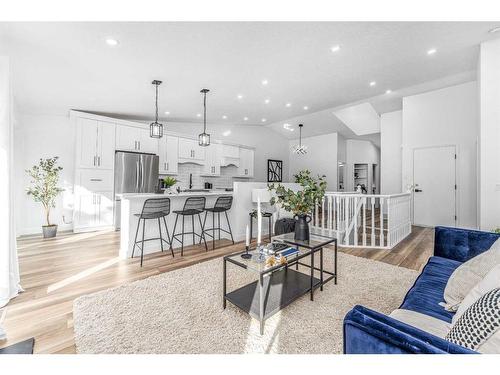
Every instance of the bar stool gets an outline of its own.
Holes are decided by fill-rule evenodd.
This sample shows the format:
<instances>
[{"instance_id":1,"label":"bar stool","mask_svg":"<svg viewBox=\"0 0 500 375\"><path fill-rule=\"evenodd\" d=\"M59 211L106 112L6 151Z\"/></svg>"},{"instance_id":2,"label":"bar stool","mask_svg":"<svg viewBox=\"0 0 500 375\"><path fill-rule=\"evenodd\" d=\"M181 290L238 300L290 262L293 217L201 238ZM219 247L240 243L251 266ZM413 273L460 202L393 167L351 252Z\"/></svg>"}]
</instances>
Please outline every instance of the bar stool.
<instances>
[{"instance_id":1,"label":"bar stool","mask_svg":"<svg viewBox=\"0 0 500 375\"><path fill-rule=\"evenodd\" d=\"M221 231L226 233L230 235L233 245L234 241L230 224L227 213L227 211L231 209L233 198L232 196L222 196L217 198L213 208L205 208L205 215L203 225L203 234L208 236L212 238L213 249L215 249L215 231L218 230L218 240L220 240ZM227 224L229 230L222 229L220 223L220 214L223 212L225 215ZM212 214L212 223L213 227L205 229L206 220L209 212L213 213ZM218 220L217 221L218 224L216 228L215 224L215 213L217 213ZM212 230L212 234L208 233Z\"/></svg>"},{"instance_id":2,"label":"bar stool","mask_svg":"<svg viewBox=\"0 0 500 375\"><path fill-rule=\"evenodd\" d=\"M271 242L272 232L271 228L272 226L272 221L273 213L267 212L261 212L262 217L264 218L268 218L268 234L269 242ZM255 210L249 213L250 219L250 237L252 237L253 223L253 219L258 217L257 216L257 211Z\"/></svg>"},{"instance_id":3,"label":"bar stool","mask_svg":"<svg viewBox=\"0 0 500 375\"><path fill-rule=\"evenodd\" d=\"M142 268L143 260L144 241L160 240L161 247L161 251L164 252L163 245L164 240L168 244L169 244L172 255L174 257L172 246L172 241L170 237L165 217L170 213L170 198L154 198L152 199L146 199L143 206L141 214L135 214L133 215L139 218L137 226L132 254L132 258L134 257L135 247L137 246L141 251L141 260L140 265ZM159 238L151 238L145 239L145 226L146 220L158 220ZM163 219L168 241L162 237L161 219ZM143 220L142 236L142 240L138 241L137 240L141 220ZM140 241L141 246L138 245Z\"/></svg>"},{"instance_id":4,"label":"bar stool","mask_svg":"<svg viewBox=\"0 0 500 375\"><path fill-rule=\"evenodd\" d=\"M195 236L200 237L200 244L202 238L205 244L206 252L208 249L204 235L203 231L203 227L200 214L205 210L206 197L190 197L186 199L183 210L178 210L172 211L177 215L176 218L172 238L172 242L176 240L181 243L181 256L183 256L184 234L192 234L193 238L193 246L195 243ZM192 226L192 232L185 232L185 216L191 216ZM196 215L198 215L200 225L201 235L195 232L194 217ZM178 219L180 214L182 217L182 232L177 234L175 232ZM181 241L176 237L181 236Z\"/></svg>"}]
</instances>

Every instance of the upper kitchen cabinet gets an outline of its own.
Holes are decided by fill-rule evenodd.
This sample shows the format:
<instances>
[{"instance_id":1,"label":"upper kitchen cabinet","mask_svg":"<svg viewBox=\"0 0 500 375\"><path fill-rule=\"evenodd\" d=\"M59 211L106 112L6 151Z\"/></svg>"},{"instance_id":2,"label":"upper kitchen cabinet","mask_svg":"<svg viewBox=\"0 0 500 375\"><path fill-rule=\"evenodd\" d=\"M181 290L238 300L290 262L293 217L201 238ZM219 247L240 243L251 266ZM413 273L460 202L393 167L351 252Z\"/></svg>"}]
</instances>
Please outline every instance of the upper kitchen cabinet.
<instances>
[{"instance_id":1,"label":"upper kitchen cabinet","mask_svg":"<svg viewBox=\"0 0 500 375\"><path fill-rule=\"evenodd\" d=\"M187 138L179 138L178 145L178 153L179 163L183 163L190 162L199 164L204 165L205 163L205 147L199 146L198 141L193 139Z\"/></svg>"},{"instance_id":2,"label":"upper kitchen cabinet","mask_svg":"<svg viewBox=\"0 0 500 375\"><path fill-rule=\"evenodd\" d=\"M159 174L178 174L178 165L179 143L179 138L174 136L166 135L159 140Z\"/></svg>"},{"instance_id":3,"label":"upper kitchen cabinet","mask_svg":"<svg viewBox=\"0 0 500 375\"><path fill-rule=\"evenodd\" d=\"M221 145L221 160L220 162L221 166L225 166L234 165L238 167L240 162L240 149L238 146L228 145Z\"/></svg>"},{"instance_id":4,"label":"upper kitchen cabinet","mask_svg":"<svg viewBox=\"0 0 500 375\"><path fill-rule=\"evenodd\" d=\"M254 175L254 150L245 148L239 148L239 157L238 176L243 177L252 178Z\"/></svg>"},{"instance_id":5,"label":"upper kitchen cabinet","mask_svg":"<svg viewBox=\"0 0 500 375\"><path fill-rule=\"evenodd\" d=\"M216 143L212 143L212 144L205 148L205 162L202 174L204 176L220 176L220 169L221 165L220 165L222 150L222 145Z\"/></svg>"},{"instance_id":6,"label":"upper kitchen cabinet","mask_svg":"<svg viewBox=\"0 0 500 375\"><path fill-rule=\"evenodd\" d=\"M150 137L149 129L143 129L138 127L118 125L116 131L116 150L158 154L158 139Z\"/></svg>"},{"instance_id":7,"label":"upper kitchen cabinet","mask_svg":"<svg viewBox=\"0 0 500 375\"><path fill-rule=\"evenodd\" d=\"M77 159L76 164L77 168L113 169L114 157L115 133L115 124L81 117L76 117L77 131L76 154Z\"/></svg>"}]
</instances>

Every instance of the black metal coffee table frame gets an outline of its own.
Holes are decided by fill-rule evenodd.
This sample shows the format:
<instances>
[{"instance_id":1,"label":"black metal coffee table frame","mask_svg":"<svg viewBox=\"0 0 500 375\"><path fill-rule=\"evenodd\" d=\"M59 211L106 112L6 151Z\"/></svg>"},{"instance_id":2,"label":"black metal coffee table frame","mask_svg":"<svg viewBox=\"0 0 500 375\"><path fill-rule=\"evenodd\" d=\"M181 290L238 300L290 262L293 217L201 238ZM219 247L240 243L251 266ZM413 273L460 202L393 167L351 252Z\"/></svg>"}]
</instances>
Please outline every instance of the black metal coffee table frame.
<instances>
[{"instance_id":1,"label":"black metal coffee table frame","mask_svg":"<svg viewBox=\"0 0 500 375\"><path fill-rule=\"evenodd\" d=\"M227 261L244 269L250 268L238 257L245 251L223 257L223 308L226 309L226 301L230 302L260 322L260 334L263 335L265 320L284 308L303 295L310 293L310 300L314 301L314 291L319 287L321 291L326 283L332 280L337 284L337 239L324 237L326 241L317 246L301 243L300 245L293 241L283 241L297 247L307 248L307 251L290 260L287 264L266 268L261 271L254 270L260 276L258 280L227 293ZM323 266L323 247L334 242L334 272L326 271ZM310 268L309 275L298 270L299 265ZM319 267L315 266L314 257L319 251L320 257ZM310 257L310 265L300 261L306 257ZM319 271L319 279L314 275L314 271ZM295 264L295 270L291 268ZM329 275L325 279L324 274Z\"/></svg>"}]
</instances>

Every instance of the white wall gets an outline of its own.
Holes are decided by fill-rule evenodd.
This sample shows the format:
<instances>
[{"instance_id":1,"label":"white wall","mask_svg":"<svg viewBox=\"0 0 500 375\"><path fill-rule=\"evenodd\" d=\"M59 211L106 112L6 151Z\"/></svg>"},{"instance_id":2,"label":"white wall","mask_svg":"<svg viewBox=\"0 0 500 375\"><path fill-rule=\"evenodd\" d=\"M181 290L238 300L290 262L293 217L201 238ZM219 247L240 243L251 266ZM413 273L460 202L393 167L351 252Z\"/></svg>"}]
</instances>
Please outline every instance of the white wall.
<instances>
[{"instance_id":1,"label":"white wall","mask_svg":"<svg viewBox=\"0 0 500 375\"><path fill-rule=\"evenodd\" d=\"M500 40L497 39L481 44L479 71L480 93L480 208L479 212L480 220L480 229L489 231L500 226L500 171L499 167L500 155Z\"/></svg>"},{"instance_id":2,"label":"white wall","mask_svg":"<svg viewBox=\"0 0 500 375\"><path fill-rule=\"evenodd\" d=\"M403 190L409 185L413 183L413 148L448 145L456 145L457 149L457 226L475 228L477 224L476 210L477 206L477 174L476 161L478 129L478 89L475 81L413 96L403 98L403 119L402 136L403 154L402 177Z\"/></svg>"},{"instance_id":3,"label":"white wall","mask_svg":"<svg viewBox=\"0 0 500 375\"><path fill-rule=\"evenodd\" d=\"M60 183L67 190L56 200L56 208L52 210L51 218L54 223L58 224L60 230L67 230L72 229L72 224L74 169L74 151L75 133L68 116L37 115L17 113L14 132L15 164L15 177L16 231L17 235L40 233L44 219L41 205L33 202L24 192L30 181L25 172L41 158L60 156L60 164L63 168ZM254 166L255 176L253 181L267 181L267 159L274 159L283 160L284 169L283 174L284 183L288 181L288 160L289 152L287 139L266 127L221 125L208 125L208 130L212 138L255 147L255 155ZM202 130L202 124L178 123L165 122L167 131L182 133L192 136L199 134ZM228 130L232 133L227 136L222 135Z\"/></svg>"},{"instance_id":4,"label":"white wall","mask_svg":"<svg viewBox=\"0 0 500 375\"><path fill-rule=\"evenodd\" d=\"M298 155L289 151L289 180L293 182L293 176L300 171L306 169L310 170L313 176L320 175L325 175L327 183L327 191L337 191L337 132L318 136L303 138L301 143L307 146L307 154L303 155ZM289 142L289 149L298 144L298 140L293 140Z\"/></svg>"},{"instance_id":5,"label":"white wall","mask_svg":"<svg viewBox=\"0 0 500 375\"><path fill-rule=\"evenodd\" d=\"M380 119L381 133L380 164L380 174L381 194L396 194L402 192L402 150L401 146L402 142L402 110L382 114Z\"/></svg>"}]
</instances>

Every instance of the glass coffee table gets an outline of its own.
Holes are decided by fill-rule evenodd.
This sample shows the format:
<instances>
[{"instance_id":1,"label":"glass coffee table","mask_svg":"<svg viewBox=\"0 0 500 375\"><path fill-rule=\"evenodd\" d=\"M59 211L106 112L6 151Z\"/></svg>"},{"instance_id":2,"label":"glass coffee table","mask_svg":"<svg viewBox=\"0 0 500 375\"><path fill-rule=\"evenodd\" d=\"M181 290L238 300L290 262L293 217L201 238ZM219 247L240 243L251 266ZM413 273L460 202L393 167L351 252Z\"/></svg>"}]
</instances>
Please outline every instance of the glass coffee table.
<instances>
[{"instance_id":1,"label":"glass coffee table","mask_svg":"<svg viewBox=\"0 0 500 375\"><path fill-rule=\"evenodd\" d=\"M314 291L318 288L323 291L323 285L332 280L337 284L337 241L332 231L318 230L311 229L310 241L298 241L294 239L294 232L273 237L273 241L282 242L299 250L294 257L288 259L286 264L280 264L273 266L267 266L263 255L256 249L250 250L251 258L247 259L240 257L245 251L223 257L223 309L228 301L242 310L260 322L260 333L263 334L265 321L267 319L300 297L308 293L310 294L310 300L314 301ZM227 263L234 264L242 270L248 270L254 272L258 276L258 280L232 291L227 292ZM334 247L333 270L325 270L323 266L323 247L328 245ZM314 255L319 253L319 265L315 264ZM303 262L309 257L309 263ZM304 266L300 271L299 266ZM302 271L306 267L306 272Z\"/></svg>"}]
</instances>

